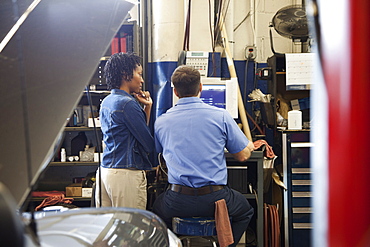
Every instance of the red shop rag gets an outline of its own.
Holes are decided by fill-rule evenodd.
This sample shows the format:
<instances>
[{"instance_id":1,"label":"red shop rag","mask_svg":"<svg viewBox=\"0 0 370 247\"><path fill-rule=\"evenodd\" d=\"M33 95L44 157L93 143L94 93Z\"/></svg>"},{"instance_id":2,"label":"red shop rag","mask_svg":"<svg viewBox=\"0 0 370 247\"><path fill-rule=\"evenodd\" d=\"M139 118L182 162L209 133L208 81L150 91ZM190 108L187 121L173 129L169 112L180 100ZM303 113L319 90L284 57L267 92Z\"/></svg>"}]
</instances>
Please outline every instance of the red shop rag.
<instances>
[{"instance_id":1,"label":"red shop rag","mask_svg":"<svg viewBox=\"0 0 370 247\"><path fill-rule=\"evenodd\" d=\"M224 199L222 199L215 202L215 219L217 235L218 240L219 244L220 247L225 247L233 243L234 243L233 235L232 234L232 230L229 217L226 203Z\"/></svg>"},{"instance_id":2,"label":"red shop rag","mask_svg":"<svg viewBox=\"0 0 370 247\"><path fill-rule=\"evenodd\" d=\"M264 152L264 155L269 158L274 158L275 156L275 155L273 151L271 146L266 142L268 141L262 140L258 140L254 142L253 143L255 147L254 149L256 150L260 148L261 146L265 145L265 149L266 148Z\"/></svg>"},{"instance_id":3,"label":"red shop rag","mask_svg":"<svg viewBox=\"0 0 370 247\"><path fill-rule=\"evenodd\" d=\"M37 211L42 208L48 206L54 205L58 203L65 203L70 204L72 203L74 199L72 198L66 198L65 199L64 194L59 194L61 195L56 195L50 196L44 199L41 204L36 207L35 210L36 211Z\"/></svg>"}]
</instances>

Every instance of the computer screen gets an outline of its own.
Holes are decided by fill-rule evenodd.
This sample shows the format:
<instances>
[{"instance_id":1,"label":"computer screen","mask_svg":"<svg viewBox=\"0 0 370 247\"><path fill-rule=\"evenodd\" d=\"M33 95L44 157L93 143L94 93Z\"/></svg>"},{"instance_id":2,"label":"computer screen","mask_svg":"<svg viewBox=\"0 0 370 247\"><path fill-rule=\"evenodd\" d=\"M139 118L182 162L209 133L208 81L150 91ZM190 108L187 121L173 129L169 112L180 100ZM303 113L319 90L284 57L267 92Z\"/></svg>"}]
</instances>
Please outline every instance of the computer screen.
<instances>
[{"instance_id":1,"label":"computer screen","mask_svg":"<svg viewBox=\"0 0 370 247\"><path fill-rule=\"evenodd\" d=\"M206 85L203 85L201 94L200 99L207 104L221 108L226 109L226 85L208 84L204 84Z\"/></svg>"},{"instance_id":2,"label":"computer screen","mask_svg":"<svg viewBox=\"0 0 370 247\"><path fill-rule=\"evenodd\" d=\"M238 110L237 91L238 83L236 77L229 80L221 80L221 78L214 78L208 77L210 78L201 78L202 88L201 96L200 97L202 101L206 103L217 107L226 109L230 113L233 118L238 118ZM173 105L177 104L178 98L173 93Z\"/></svg>"}]
</instances>

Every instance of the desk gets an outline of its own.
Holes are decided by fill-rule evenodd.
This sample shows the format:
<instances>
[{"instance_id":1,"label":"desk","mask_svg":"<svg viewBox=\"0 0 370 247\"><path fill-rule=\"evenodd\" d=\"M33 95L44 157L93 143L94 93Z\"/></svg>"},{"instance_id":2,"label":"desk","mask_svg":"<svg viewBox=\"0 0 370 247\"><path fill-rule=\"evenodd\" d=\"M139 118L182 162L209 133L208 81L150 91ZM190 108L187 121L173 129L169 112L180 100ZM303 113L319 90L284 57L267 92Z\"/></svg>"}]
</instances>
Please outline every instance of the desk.
<instances>
[{"instance_id":1,"label":"desk","mask_svg":"<svg viewBox=\"0 0 370 247\"><path fill-rule=\"evenodd\" d=\"M227 153L225 154L226 158L227 165L228 167L239 166L247 166L248 169L248 177L254 177L251 175L254 175L256 181L251 181L256 192L257 196L257 201L254 194L243 193L248 200L256 200L257 210L255 211L256 219L257 242L257 246L264 247L263 238L263 162L264 158L263 151L254 151L249 159L245 162L239 162L235 160L231 154ZM249 173L254 173L250 175Z\"/></svg>"}]
</instances>

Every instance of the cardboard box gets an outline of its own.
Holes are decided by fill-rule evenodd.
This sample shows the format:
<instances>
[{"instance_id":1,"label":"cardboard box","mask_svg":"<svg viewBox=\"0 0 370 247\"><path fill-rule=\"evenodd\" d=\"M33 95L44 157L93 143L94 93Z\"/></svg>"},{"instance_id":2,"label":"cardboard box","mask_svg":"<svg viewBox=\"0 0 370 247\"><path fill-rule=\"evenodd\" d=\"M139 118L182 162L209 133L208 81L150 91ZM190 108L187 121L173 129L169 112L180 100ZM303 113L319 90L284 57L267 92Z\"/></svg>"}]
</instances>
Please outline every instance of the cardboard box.
<instances>
[{"instance_id":1,"label":"cardboard box","mask_svg":"<svg viewBox=\"0 0 370 247\"><path fill-rule=\"evenodd\" d=\"M81 197L82 195L82 184L80 183L73 183L75 184L71 184L66 187L66 197Z\"/></svg>"},{"instance_id":2,"label":"cardboard box","mask_svg":"<svg viewBox=\"0 0 370 247\"><path fill-rule=\"evenodd\" d=\"M82 197L92 197L92 188L82 188Z\"/></svg>"}]
</instances>

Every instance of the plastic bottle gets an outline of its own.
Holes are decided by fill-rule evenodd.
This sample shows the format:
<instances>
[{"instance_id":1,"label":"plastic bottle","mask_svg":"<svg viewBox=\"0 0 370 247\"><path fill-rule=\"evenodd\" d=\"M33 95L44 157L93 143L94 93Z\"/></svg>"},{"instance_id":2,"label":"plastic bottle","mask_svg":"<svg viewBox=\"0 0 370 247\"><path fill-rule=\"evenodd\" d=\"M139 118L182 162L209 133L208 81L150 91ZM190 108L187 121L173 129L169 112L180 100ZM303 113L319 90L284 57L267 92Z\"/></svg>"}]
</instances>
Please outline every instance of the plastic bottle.
<instances>
[{"instance_id":1,"label":"plastic bottle","mask_svg":"<svg viewBox=\"0 0 370 247\"><path fill-rule=\"evenodd\" d=\"M288 112L288 129L291 130L301 130L302 128L302 112L298 110L293 110Z\"/></svg>"},{"instance_id":2,"label":"plastic bottle","mask_svg":"<svg viewBox=\"0 0 370 247\"><path fill-rule=\"evenodd\" d=\"M61 148L61 162L66 162L66 152L65 148Z\"/></svg>"}]
</instances>

